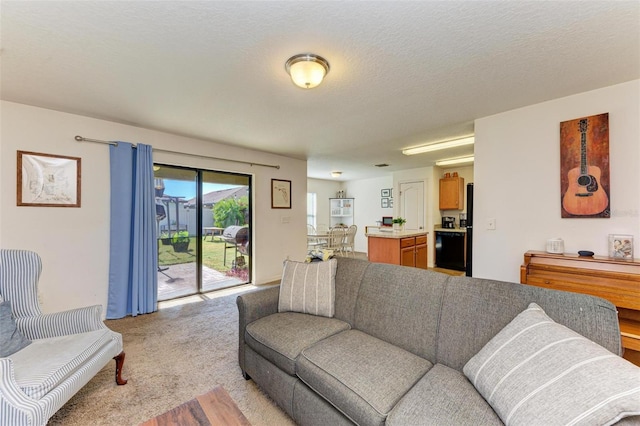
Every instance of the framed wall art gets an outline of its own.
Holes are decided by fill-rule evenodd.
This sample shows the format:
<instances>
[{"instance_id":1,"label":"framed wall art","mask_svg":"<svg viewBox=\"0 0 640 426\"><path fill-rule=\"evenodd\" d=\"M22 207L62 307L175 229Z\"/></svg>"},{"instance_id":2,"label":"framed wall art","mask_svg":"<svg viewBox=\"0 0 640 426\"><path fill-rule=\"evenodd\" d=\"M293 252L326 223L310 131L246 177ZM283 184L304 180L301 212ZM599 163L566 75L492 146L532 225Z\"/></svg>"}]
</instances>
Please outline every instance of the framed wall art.
<instances>
[{"instance_id":1,"label":"framed wall art","mask_svg":"<svg viewBox=\"0 0 640 426\"><path fill-rule=\"evenodd\" d=\"M609 257L618 258L633 259L634 254L633 245L633 235L609 234L609 243L608 245Z\"/></svg>"},{"instance_id":2,"label":"framed wall art","mask_svg":"<svg viewBox=\"0 0 640 426\"><path fill-rule=\"evenodd\" d=\"M275 209L291 209L291 181L287 180L271 179L271 207Z\"/></svg>"},{"instance_id":3,"label":"framed wall art","mask_svg":"<svg viewBox=\"0 0 640 426\"><path fill-rule=\"evenodd\" d=\"M562 201L561 218L610 218L609 161L609 126L608 113L570 120L560 123L561 195Z\"/></svg>"},{"instance_id":4,"label":"framed wall art","mask_svg":"<svg viewBox=\"0 0 640 426\"><path fill-rule=\"evenodd\" d=\"M23 151L17 151L17 206L63 207L81 207L81 158Z\"/></svg>"}]
</instances>

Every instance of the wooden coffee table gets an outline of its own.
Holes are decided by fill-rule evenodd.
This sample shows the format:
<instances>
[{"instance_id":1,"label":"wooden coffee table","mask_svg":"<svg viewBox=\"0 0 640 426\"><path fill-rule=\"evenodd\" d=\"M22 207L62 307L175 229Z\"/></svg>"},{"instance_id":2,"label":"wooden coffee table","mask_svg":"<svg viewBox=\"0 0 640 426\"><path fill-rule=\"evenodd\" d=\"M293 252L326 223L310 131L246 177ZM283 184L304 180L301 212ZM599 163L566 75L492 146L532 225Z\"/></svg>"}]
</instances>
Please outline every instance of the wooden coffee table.
<instances>
[{"instance_id":1,"label":"wooden coffee table","mask_svg":"<svg viewBox=\"0 0 640 426\"><path fill-rule=\"evenodd\" d=\"M219 386L207 393L199 396L167 412L141 424L141 426L165 426L174 425L187 426L196 425L200 426L209 425L233 425L250 426L249 422L223 387Z\"/></svg>"}]
</instances>

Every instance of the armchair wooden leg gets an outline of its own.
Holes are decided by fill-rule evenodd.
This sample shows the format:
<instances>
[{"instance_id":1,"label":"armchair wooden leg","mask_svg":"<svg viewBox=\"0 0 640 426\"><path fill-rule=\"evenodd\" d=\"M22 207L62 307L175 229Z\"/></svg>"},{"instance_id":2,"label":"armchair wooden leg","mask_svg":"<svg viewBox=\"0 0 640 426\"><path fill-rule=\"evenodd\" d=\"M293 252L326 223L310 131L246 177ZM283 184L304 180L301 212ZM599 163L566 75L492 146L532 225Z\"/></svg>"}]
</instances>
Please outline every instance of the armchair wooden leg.
<instances>
[{"instance_id":1,"label":"armchair wooden leg","mask_svg":"<svg viewBox=\"0 0 640 426\"><path fill-rule=\"evenodd\" d=\"M125 357L125 352L123 351L113 359L116 361L116 374L115 378L118 385L125 385L127 382L127 380L122 378L122 369Z\"/></svg>"}]
</instances>

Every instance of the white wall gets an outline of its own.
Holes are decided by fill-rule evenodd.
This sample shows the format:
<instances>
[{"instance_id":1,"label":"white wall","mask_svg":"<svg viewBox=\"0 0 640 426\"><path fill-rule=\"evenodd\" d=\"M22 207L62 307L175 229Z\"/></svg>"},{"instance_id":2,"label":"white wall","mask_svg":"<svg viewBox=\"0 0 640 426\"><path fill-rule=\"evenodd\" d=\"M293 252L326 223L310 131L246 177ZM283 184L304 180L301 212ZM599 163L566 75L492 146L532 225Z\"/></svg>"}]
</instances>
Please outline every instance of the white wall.
<instances>
[{"instance_id":1,"label":"white wall","mask_svg":"<svg viewBox=\"0 0 640 426\"><path fill-rule=\"evenodd\" d=\"M342 184L340 181L336 181L317 179L307 179L307 192L312 193L316 193L317 208L316 217L316 225L319 227L330 227L330 205L329 198L336 198L337 192L342 189ZM348 197L352 197L349 193Z\"/></svg>"},{"instance_id":2,"label":"white wall","mask_svg":"<svg viewBox=\"0 0 640 426\"><path fill-rule=\"evenodd\" d=\"M210 159L158 152L154 152L154 161L167 164L236 172L253 175L254 228L254 247L253 278L255 283L260 284L280 279L283 258L303 260L306 254L306 162L225 145L188 138L131 126L2 101L1 105L0 186L1 190L0 225L0 247L28 249L38 252L43 260L43 274L40 281L40 291L44 310L48 312L93 304L106 305L108 285L109 243L109 151L107 145L74 141L74 135L103 140L120 140L150 144L155 148L218 157L281 165L279 170ZM22 150L82 157L82 208L16 207L16 150ZM292 180L292 210L271 209L270 192L272 178Z\"/></svg>"},{"instance_id":3,"label":"white wall","mask_svg":"<svg viewBox=\"0 0 640 426\"><path fill-rule=\"evenodd\" d=\"M367 239L365 235L365 227L378 225L377 221L381 221L383 216L393 216L393 209L381 207L381 189L393 188L393 182L391 174L376 178L364 179L345 182L345 188L347 196L355 198L354 205L354 222L358 227L357 233L354 242L356 251L361 252L367 252L368 248Z\"/></svg>"},{"instance_id":4,"label":"white wall","mask_svg":"<svg viewBox=\"0 0 640 426\"><path fill-rule=\"evenodd\" d=\"M640 247L640 79L625 83L543 103L476 120L475 125L475 159L474 276L519 282L519 268L523 261L523 254L528 250L544 250L546 239L560 236L565 242L565 251L591 250L598 255L607 255L607 236L611 233L633 234L635 238L636 258ZM585 218L561 219L559 122L609 112L610 166L611 175L610 184L611 217L607 219ZM496 218L496 230L486 230L486 223L489 218Z\"/></svg>"}]
</instances>

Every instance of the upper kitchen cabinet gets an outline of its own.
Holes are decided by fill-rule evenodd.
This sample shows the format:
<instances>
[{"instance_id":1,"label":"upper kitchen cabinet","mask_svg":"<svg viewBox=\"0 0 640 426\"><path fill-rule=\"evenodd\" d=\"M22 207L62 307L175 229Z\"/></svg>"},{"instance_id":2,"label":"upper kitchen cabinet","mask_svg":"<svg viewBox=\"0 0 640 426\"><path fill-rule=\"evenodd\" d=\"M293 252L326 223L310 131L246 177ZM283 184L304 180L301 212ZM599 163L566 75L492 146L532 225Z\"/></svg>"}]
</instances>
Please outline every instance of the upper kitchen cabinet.
<instances>
[{"instance_id":1,"label":"upper kitchen cabinet","mask_svg":"<svg viewBox=\"0 0 640 426\"><path fill-rule=\"evenodd\" d=\"M464 210L464 178L457 176L453 176L451 177L445 177L440 179L439 184L439 210Z\"/></svg>"}]
</instances>

